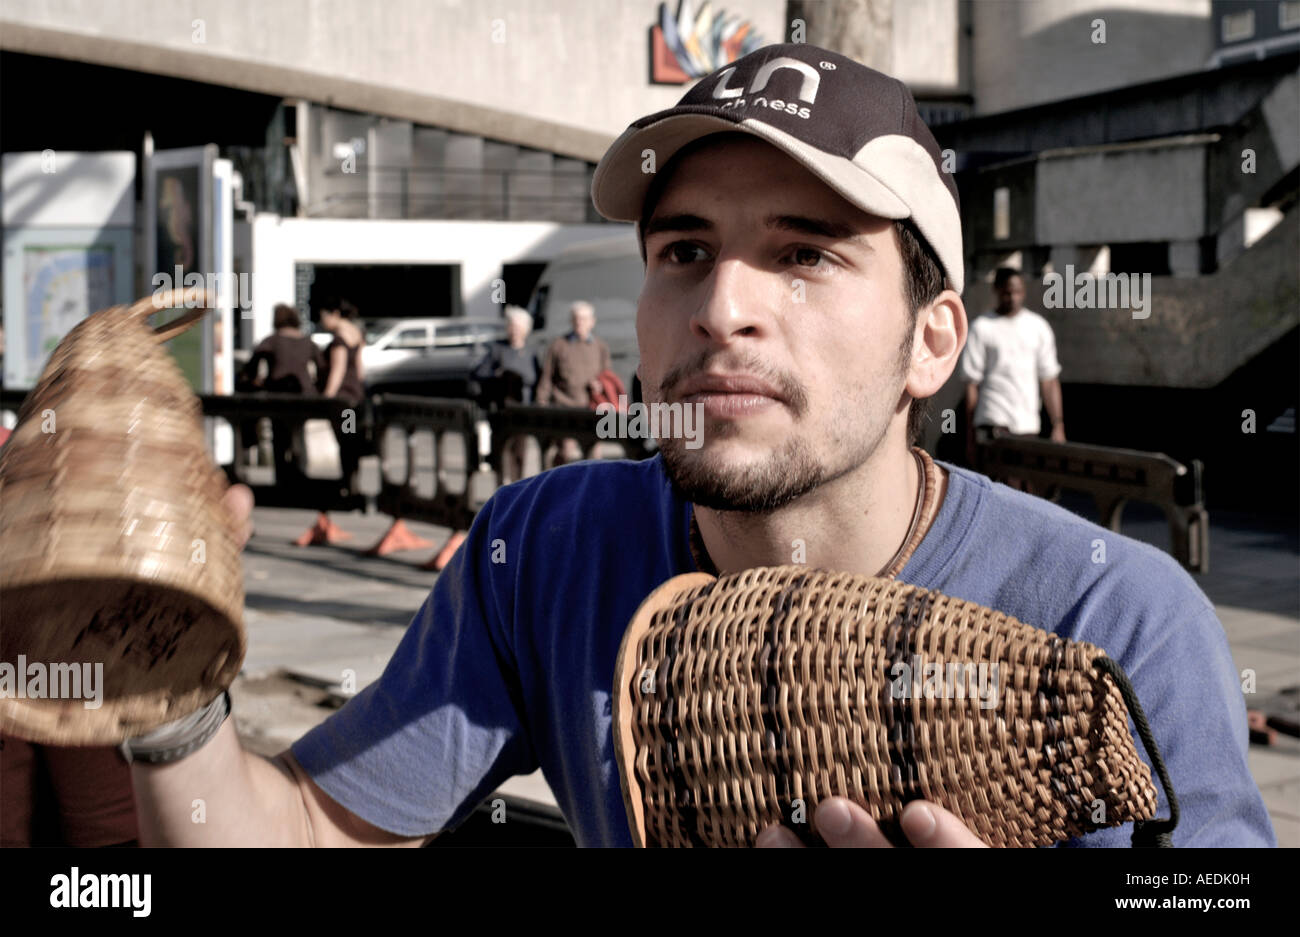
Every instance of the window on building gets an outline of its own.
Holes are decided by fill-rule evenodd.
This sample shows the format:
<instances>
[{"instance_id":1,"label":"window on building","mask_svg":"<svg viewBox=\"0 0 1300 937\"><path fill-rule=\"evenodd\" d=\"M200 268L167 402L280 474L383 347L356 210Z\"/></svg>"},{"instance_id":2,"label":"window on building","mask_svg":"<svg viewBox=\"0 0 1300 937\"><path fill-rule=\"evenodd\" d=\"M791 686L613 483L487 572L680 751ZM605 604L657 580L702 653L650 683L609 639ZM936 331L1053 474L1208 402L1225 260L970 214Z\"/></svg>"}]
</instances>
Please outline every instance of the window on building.
<instances>
[{"instance_id":1,"label":"window on building","mask_svg":"<svg viewBox=\"0 0 1300 937\"><path fill-rule=\"evenodd\" d=\"M994 231L993 235L996 240L1004 240L1010 237L1010 200L1008 187L999 187L994 190L993 209L993 225Z\"/></svg>"},{"instance_id":2,"label":"window on building","mask_svg":"<svg viewBox=\"0 0 1300 937\"><path fill-rule=\"evenodd\" d=\"M1110 245L1108 272L1132 274L1150 273L1154 276L1170 276L1169 242L1131 242Z\"/></svg>"},{"instance_id":3,"label":"window on building","mask_svg":"<svg viewBox=\"0 0 1300 937\"><path fill-rule=\"evenodd\" d=\"M1221 20L1221 27L1222 41L1226 43L1250 39L1255 33L1254 9L1249 9L1224 15Z\"/></svg>"},{"instance_id":4,"label":"window on building","mask_svg":"<svg viewBox=\"0 0 1300 937\"><path fill-rule=\"evenodd\" d=\"M1300 28L1300 0L1284 0L1279 5L1279 29L1287 29Z\"/></svg>"}]
</instances>

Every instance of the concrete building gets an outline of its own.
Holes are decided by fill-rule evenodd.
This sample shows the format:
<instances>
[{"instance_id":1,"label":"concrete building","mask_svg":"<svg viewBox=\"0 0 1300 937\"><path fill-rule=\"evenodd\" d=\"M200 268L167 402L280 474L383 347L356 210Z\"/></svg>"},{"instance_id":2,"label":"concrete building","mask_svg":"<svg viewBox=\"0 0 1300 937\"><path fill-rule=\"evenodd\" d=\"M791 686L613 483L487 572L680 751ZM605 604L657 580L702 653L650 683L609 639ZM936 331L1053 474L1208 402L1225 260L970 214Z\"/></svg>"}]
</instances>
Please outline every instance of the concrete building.
<instances>
[{"instance_id":1,"label":"concrete building","mask_svg":"<svg viewBox=\"0 0 1300 937\"><path fill-rule=\"evenodd\" d=\"M630 119L673 104L704 63L665 49L665 24L686 32L704 25L699 3L506 0L487 8L450 0L394 0L381 8L356 0L232 0L211 10L157 0L110 5L81 0L9 0L0 14L0 73L5 151L144 151L146 132L158 151L215 142L241 175L243 200L234 229L236 269L256 272L252 311L239 340L246 347L268 330L273 303L304 298L316 273L348 279L373 309L396 315L490 314L505 301L524 302L546 261L566 245L609 232L587 197L593 164ZM1300 0L726 0L710 23L750 44L803 40L837 49L905 80L953 162L963 199L969 308L976 313L987 303L987 277L995 266L1012 261L1030 277L1030 303L1042 308L1047 277L1070 269L1098 274L1151 274L1149 313L1136 320L1130 310L1044 310L1059 334L1071 437L1167 451L1181 457L1233 451L1295 467L1294 391L1247 378L1297 346L1297 192ZM1114 402L1170 392L1229 412L1258 411L1261 446L1230 436L1203 447L1196 426L1168 415L1188 406L1161 402L1162 418L1117 422ZM136 269L142 293L148 272L140 251ZM940 410L957 400L954 385L936 403Z\"/></svg>"}]
</instances>

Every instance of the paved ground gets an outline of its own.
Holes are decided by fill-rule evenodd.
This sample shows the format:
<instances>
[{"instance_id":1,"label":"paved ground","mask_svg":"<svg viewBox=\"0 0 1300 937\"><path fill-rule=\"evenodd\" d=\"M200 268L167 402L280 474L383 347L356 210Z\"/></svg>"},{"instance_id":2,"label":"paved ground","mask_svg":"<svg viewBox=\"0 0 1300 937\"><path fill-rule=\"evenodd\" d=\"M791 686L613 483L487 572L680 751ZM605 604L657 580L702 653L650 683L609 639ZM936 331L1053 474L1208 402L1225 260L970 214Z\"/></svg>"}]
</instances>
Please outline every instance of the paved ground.
<instances>
[{"instance_id":1,"label":"paved ground","mask_svg":"<svg viewBox=\"0 0 1300 937\"><path fill-rule=\"evenodd\" d=\"M251 649L233 693L238 727L251 747L268 755L279 751L342 703L345 671L354 671L358 690L378 676L437 576L417 567L432 556L435 549L378 559L362 558L358 552L373 543L387 526L386 516L336 515L336 520L356 537L344 547L298 549L288 543L315 518L305 511L260 508L255 511L256 531L245 554L246 616ZM1294 689L1300 682L1300 547L1295 526L1221 513L1212 514L1211 573L1196 578L1217 606L1239 670L1254 669L1258 690L1248 705L1298 706ZM1251 768L1270 810L1280 845L1300 846L1300 742L1283 736L1276 748L1251 747ZM1167 549L1168 535L1160 514L1133 506L1126 515L1125 533ZM554 801L540 774L512 780L502 791L546 804ZM440 545L449 532L441 528L412 523L418 533ZM1085 514L1084 504L1068 504Z\"/></svg>"},{"instance_id":2,"label":"paved ground","mask_svg":"<svg viewBox=\"0 0 1300 937\"><path fill-rule=\"evenodd\" d=\"M1247 696L1247 707L1289 713L1293 719L1300 710L1300 533L1294 523L1211 510L1210 572L1193 576L1214 604L1226 632L1238 672L1254 671L1255 692ZM1250 746L1250 768L1267 805L1280 846L1300 847L1300 740L1279 734L1276 746ZM1168 529L1161 512L1137 504L1126 509L1123 533L1167 550L1170 545ZM1072 501L1066 506L1090 517L1084 504Z\"/></svg>"}]
</instances>

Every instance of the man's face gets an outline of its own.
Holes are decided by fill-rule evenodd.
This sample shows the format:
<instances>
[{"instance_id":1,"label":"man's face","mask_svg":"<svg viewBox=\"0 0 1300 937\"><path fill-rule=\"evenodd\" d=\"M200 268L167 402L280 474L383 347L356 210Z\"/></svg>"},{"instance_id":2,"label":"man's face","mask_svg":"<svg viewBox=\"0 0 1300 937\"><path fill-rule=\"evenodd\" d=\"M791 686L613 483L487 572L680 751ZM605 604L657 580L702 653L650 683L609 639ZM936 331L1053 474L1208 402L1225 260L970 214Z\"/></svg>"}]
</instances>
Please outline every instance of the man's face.
<instances>
[{"instance_id":1,"label":"man's face","mask_svg":"<svg viewBox=\"0 0 1300 937\"><path fill-rule=\"evenodd\" d=\"M593 329L595 320L592 312L583 306L573 310L571 314L572 329L580 339L585 340L590 336Z\"/></svg>"},{"instance_id":2,"label":"man's face","mask_svg":"<svg viewBox=\"0 0 1300 937\"><path fill-rule=\"evenodd\" d=\"M778 150L759 140L732 140L703 148L679 161L646 226L647 271L636 314L641 376L647 401L705 405L701 447L690 449L681 438L660 440L669 476L691 502L720 510L771 511L863 464L877 448L892 418L906 419L904 343L910 353L912 329L903 289L903 262L891 221L863 213Z\"/></svg>"},{"instance_id":3,"label":"man's face","mask_svg":"<svg viewBox=\"0 0 1300 937\"><path fill-rule=\"evenodd\" d=\"M1001 314L1008 314L1018 311L1024 303L1025 289L1022 278L1018 276L1012 276L994 289L997 303L997 311Z\"/></svg>"}]
</instances>

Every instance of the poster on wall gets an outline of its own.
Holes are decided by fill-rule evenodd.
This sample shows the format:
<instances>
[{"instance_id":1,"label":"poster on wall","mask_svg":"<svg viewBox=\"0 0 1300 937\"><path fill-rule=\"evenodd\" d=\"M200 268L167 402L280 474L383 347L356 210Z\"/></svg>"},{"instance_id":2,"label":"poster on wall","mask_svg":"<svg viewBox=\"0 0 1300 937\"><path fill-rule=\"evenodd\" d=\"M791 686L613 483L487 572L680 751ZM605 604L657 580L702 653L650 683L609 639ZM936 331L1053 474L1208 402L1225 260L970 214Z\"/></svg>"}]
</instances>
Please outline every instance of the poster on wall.
<instances>
[{"instance_id":1,"label":"poster on wall","mask_svg":"<svg viewBox=\"0 0 1300 937\"><path fill-rule=\"evenodd\" d=\"M156 152L147 157L145 177L145 257L151 259L145 276L152 294L197 284L215 286L213 263L213 175L218 147L212 145ZM165 343L196 393L209 393L214 390L214 318L211 313L197 325ZM183 309L160 313L154 320L159 325L183 314Z\"/></svg>"},{"instance_id":2,"label":"poster on wall","mask_svg":"<svg viewBox=\"0 0 1300 937\"><path fill-rule=\"evenodd\" d=\"M29 229L8 234L5 240L5 308L14 312L6 315L6 350L4 362L4 387L31 389L55 347L73 327L93 312L131 300L131 231L86 228L55 230Z\"/></svg>"},{"instance_id":3,"label":"poster on wall","mask_svg":"<svg viewBox=\"0 0 1300 937\"><path fill-rule=\"evenodd\" d=\"M4 154L2 171L4 242L3 267L3 316L5 339L3 387L28 391L35 385L51 353L68 332L91 313L133 300L133 188L135 156L125 152L97 153L47 152Z\"/></svg>"}]
</instances>

